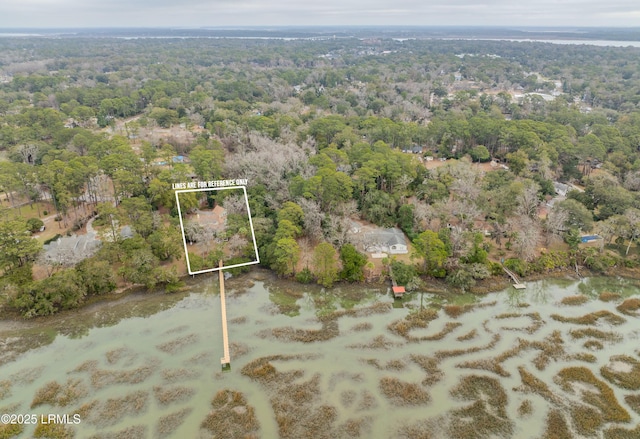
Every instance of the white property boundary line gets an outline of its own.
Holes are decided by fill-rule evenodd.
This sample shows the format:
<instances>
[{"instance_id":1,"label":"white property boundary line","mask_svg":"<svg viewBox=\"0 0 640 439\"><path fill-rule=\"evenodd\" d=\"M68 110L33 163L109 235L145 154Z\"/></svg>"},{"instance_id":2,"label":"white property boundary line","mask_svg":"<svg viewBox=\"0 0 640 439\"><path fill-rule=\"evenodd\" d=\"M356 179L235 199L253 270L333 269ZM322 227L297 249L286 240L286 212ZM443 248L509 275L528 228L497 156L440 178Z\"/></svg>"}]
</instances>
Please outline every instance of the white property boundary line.
<instances>
[{"instance_id":1,"label":"white property boundary line","mask_svg":"<svg viewBox=\"0 0 640 439\"><path fill-rule=\"evenodd\" d=\"M210 188L194 189L176 190L175 194L181 229L182 233L184 247L187 264L188 274L193 275L208 272L218 271L223 269L239 267L256 264L260 263L255 236L254 228L252 222L248 200L247 194L245 186L231 186L229 187ZM242 189L244 196L251 230L252 238L256 259L255 261L220 267L196 271L192 271L190 264L183 221L181 212L179 196L180 193L198 192L211 191L228 190L230 189Z\"/></svg>"}]
</instances>

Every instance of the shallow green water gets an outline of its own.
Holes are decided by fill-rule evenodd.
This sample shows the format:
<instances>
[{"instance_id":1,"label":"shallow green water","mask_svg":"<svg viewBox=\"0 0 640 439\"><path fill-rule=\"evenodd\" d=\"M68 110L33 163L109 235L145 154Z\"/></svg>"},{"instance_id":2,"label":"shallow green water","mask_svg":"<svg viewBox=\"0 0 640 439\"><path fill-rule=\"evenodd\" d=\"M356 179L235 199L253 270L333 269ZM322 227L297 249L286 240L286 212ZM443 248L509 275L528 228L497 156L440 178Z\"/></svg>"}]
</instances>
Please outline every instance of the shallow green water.
<instances>
[{"instance_id":1,"label":"shallow green water","mask_svg":"<svg viewBox=\"0 0 640 439\"><path fill-rule=\"evenodd\" d=\"M547 280L528 284L526 291L511 289L482 297L464 296L450 302L475 307L454 319L440 308L448 303L432 295L415 293L377 312L350 313L330 319L333 336L323 341L290 341L296 330L320 330L323 326L319 320L337 311L363 309L381 302L394 303L385 288L341 287L328 292L321 289L265 279L252 282L232 280L228 285L229 338L242 355L232 355L232 371L223 373L219 370L222 353L217 276L202 276L184 295L139 297L104 306L24 329L2 332L3 355L36 337L39 345L0 366L0 412L47 414L83 413L81 424L67 427L79 438L111 433L120 438L124 429L139 426L134 436L188 438L213 437L200 426L212 409L211 401L220 389L240 391L254 409L260 429L256 437L272 438L293 430L280 430L273 399L293 388L314 382L312 395L299 404L311 411L323 406L332 413L320 429L308 432L309 437L351 437L356 432L367 438L411 437L411 426L444 438L461 418L454 412L474 402L450 394L465 376L496 378L507 396L502 418L510 427L495 437L538 438L545 432L548 411L555 408L564 412L583 399L579 391L566 391L556 377L567 366L585 367L605 383L600 370L615 355L628 355L640 360L640 318L621 314L616 308L624 298L640 293L637 283L621 279ZM499 362L504 372L477 368L480 361L493 359L526 342L540 342L553 336L554 331L560 331L562 353L548 358L541 371L534 363L541 349L525 349ZM424 328L413 328L405 338L390 330L389 325L424 307L438 309L437 317ZM54 381L63 386L76 382L78 397L30 408L38 391ZM412 403L384 392L382 381L411 384L428 396L428 401ZM624 318L617 326L602 320L591 326L559 322L550 316L577 317L603 310ZM602 341L602 350L583 346L589 338L575 339L569 331L589 327L618 334L620 340ZM269 361L278 374L267 380L254 380L241 370L253 360L278 355L283 357ZM545 383L557 399L553 401L524 390L519 365ZM625 396L635 393L608 383L621 407L629 413L631 421L618 425L633 429L640 421L640 417L625 401ZM443 374L436 378L421 367L414 357L437 358L437 369ZM579 306L560 305L562 297L585 294L590 300ZM601 291L617 292L622 297L610 303L597 299ZM177 413L171 428L161 426L162 418ZM531 413L519 413L523 400L531 403ZM576 358L575 354L590 354L595 363ZM31 437L35 428L29 425L20 437ZM298 419L303 424L315 428L309 419ZM483 390L479 399L485 403L489 395ZM345 427L358 420L356 430ZM136 401L122 402L127 395ZM93 402L91 409L81 407Z\"/></svg>"}]
</instances>

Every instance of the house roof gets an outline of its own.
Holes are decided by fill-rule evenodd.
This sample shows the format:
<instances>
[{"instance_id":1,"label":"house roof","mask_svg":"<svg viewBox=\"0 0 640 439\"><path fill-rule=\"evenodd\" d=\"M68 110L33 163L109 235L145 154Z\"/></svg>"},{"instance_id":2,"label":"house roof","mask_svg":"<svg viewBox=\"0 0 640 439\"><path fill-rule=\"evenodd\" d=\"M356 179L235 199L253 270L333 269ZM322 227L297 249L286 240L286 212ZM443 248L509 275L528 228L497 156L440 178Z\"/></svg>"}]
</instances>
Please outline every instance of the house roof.
<instances>
[{"instance_id":1,"label":"house roof","mask_svg":"<svg viewBox=\"0 0 640 439\"><path fill-rule=\"evenodd\" d=\"M388 228L386 229L378 229L368 233L364 236L369 246L370 245L379 245L384 244L388 246L396 245L400 245L407 246L407 242L404 234L400 229L396 228Z\"/></svg>"}]
</instances>

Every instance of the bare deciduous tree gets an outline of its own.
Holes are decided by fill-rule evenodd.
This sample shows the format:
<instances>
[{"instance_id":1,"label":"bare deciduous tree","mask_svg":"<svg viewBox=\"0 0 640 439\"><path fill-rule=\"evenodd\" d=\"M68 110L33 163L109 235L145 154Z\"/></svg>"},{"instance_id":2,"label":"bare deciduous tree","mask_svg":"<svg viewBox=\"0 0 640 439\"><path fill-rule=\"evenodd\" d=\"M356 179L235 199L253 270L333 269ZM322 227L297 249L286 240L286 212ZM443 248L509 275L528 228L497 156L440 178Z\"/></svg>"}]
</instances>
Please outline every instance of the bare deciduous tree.
<instances>
[{"instance_id":1,"label":"bare deciduous tree","mask_svg":"<svg viewBox=\"0 0 640 439\"><path fill-rule=\"evenodd\" d=\"M546 219L545 224L545 228L547 232L546 239L548 245L553 237L557 238L562 236L567 230L566 223L569 219L569 215L567 210L557 207L557 203L549 212Z\"/></svg>"},{"instance_id":2,"label":"bare deciduous tree","mask_svg":"<svg viewBox=\"0 0 640 439\"><path fill-rule=\"evenodd\" d=\"M536 253L536 250L541 236L539 224L528 216L519 216L510 219L510 223L513 225L512 230L517 230L514 242L514 248L519 257L527 261L532 260Z\"/></svg>"},{"instance_id":3,"label":"bare deciduous tree","mask_svg":"<svg viewBox=\"0 0 640 439\"><path fill-rule=\"evenodd\" d=\"M318 241L323 238L322 222L324 218L324 214L321 210L318 202L308 199L302 198L295 201L299 204L304 213L304 222L303 220L305 234L314 240Z\"/></svg>"},{"instance_id":4,"label":"bare deciduous tree","mask_svg":"<svg viewBox=\"0 0 640 439\"><path fill-rule=\"evenodd\" d=\"M522 191L517 197L518 205L518 214L523 215L533 218L537 215L537 209L540 203L540 201L538 197L538 193L541 187L536 183L530 180L524 187Z\"/></svg>"},{"instance_id":5,"label":"bare deciduous tree","mask_svg":"<svg viewBox=\"0 0 640 439\"><path fill-rule=\"evenodd\" d=\"M235 214L240 215L247 215L247 204L244 197L235 194L230 196L229 196L224 199L224 207L229 215Z\"/></svg>"}]
</instances>

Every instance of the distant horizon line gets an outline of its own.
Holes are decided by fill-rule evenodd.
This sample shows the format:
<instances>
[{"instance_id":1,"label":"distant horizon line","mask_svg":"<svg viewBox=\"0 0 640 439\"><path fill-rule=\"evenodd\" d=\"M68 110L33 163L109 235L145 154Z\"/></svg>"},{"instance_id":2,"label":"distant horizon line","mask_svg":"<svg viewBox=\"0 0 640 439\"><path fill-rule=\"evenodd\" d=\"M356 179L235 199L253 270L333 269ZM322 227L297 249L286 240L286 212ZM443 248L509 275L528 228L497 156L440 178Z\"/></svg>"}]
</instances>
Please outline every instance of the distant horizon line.
<instances>
[{"instance_id":1,"label":"distant horizon line","mask_svg":"<svg viewBox=\"0 0 640 439\"><path fill-rule=\"evenodd\" d=\"M245 29L257 29L266 30L275 28L280 29L284 28L288 29L331 28L391 28L400 29L404 28L437 29L509 29L514 30L529 29L562 31L569 32L587 29L614 29L619 30L623 29L636 30L640 30L640 26L617 26L613 25L603 26L585 26L565 25L561 26L503 25L460 25L456 24L434 25L427 25L411 24L407 25L387 24L343 24L339 25L329 24L324 25L320 24L307 25L303 24L293 25L246 25L238 24L236 25L212 25L194 26L176 25L170 26L166 25L146 26L75 26L71 27L67 26L59 27L54 26L48 27L37 26L29 27L24 26L12 27L8 27L0 26L0 30L84 30L107 29L151 29L180 30Z\"/></svg>"}]
</instances>

